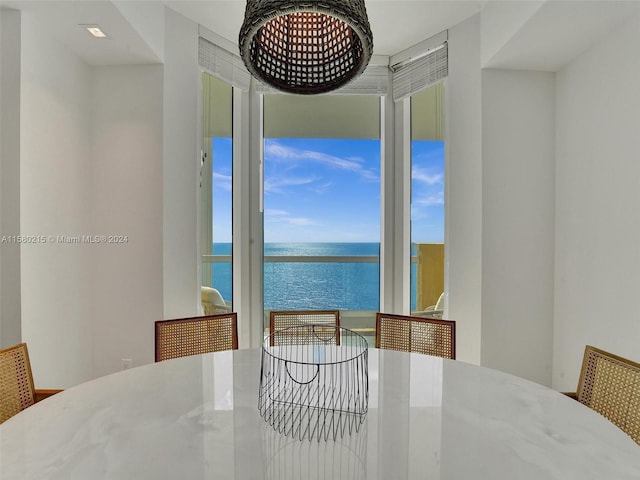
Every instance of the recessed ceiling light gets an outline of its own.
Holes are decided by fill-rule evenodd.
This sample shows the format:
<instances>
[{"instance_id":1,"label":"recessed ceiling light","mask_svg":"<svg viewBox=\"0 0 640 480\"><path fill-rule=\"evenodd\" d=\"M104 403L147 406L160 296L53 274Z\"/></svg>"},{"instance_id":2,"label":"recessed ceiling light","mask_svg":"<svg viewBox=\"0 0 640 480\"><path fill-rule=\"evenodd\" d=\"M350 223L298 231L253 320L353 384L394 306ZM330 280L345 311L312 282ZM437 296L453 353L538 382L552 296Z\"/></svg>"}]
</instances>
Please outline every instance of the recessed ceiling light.
<instances>
[{"instance_id":1,"label":"recessed ceiling light","mask_svg":"<svg viewBox=\"0 0 640 480\"><path fill-rule=\"evenodd\" d=\"M92 35L95 37L100 38L106 38L107 36L101 29L98 25L80 25L84 28Z\"/></svg>"}]
</instances>

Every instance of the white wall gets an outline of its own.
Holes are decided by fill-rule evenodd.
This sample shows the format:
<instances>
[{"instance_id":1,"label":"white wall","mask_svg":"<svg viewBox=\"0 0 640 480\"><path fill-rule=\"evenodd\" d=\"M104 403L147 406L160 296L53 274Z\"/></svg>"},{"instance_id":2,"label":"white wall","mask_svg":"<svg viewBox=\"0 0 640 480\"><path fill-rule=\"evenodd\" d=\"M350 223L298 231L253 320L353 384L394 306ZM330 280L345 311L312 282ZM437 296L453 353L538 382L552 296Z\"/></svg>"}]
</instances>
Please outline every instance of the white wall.
<instances>
[{"instance_id":1,"label":"white wall","mask_svg":"<svg viewBox=\"0 0 640 480\"><path fill-rule=\"evenodd\" d=\"M198 137L198 106L197 25L171 10L166 10L163 28L166 32L164 65L104 67L93 70L93 118L92 147L95 162L93 172L94 213L92 227L95 235L119 234L128 236L127 243L102 246L96 250L92 273L94 286L93 325L93 377L120 370L122 359L132 359L134 367L154 360L154 320L199 314L197 237Z\"/></svg>"},{"instance_id":2,"label":"white wall","mask_svg":"<svg viewBox=\"0 0 640 480\"><path fill-rule=\"evenodd\" d=\"M556 244L553 387L562 390L575 389L585 343L640 361L640 212L640 96L638 90L640 83L640 19L636 16L558 73L557 82L557 160L556 183Z\"/></svg>"},{"instance_id":3,"label":"white wall","mask_svg":"<svg viewBox=\"0 0 640 480\"><path fill-rule=\"evenodd\" d=\"M111 2L135 29L137 33L153 51L159 59L164 58L165 36L165 12L166 8L162 2L154 2L123 0L112 0Z\"/></svg>"},{"instance_id":4,"label":"white wall","mask_svg":"<svg viewBox=\"0 0 640 480\"><path fill-rule=\"evenodd\" d=\"M89 67L54 41L42 35L38 24L25 13L22 29L21 219L23 234L45 235L50 241L45 245L22 245L22 316L23 338L29 345L35 380L38 387L65 388L95 377L120 370L122 358L132 359L134 366L153 361L154 343L153 321L163 318L162 164L163 160L163 69L162 65L107 67ZM106 236L107 243L63 243L55 237L78 235ZM122 243L108 243L111 235L122 235Z\"/></svg>"},{"instance_id":5,"label":"white wall","mask_svg":"<svg viewBox=\"0 0 640 480\"><path fill-rule=\"evenodd\" d=\"M554 226L555 170L555 74L549 73L484 69L482 73L482 290L482 365L508 372L550 386L553 331Z\"/></svg>"},{"instance_id":6,"label":"white wall","mask_svg":"<svg viewBox=\"0 0 640 480\"><path fill-rule=\"evenodd\" d=\"M163 205L164 319L200 314L199 284L199 259L197 254L198 224L197 212L200 152L198 141L198 25L171 10L166 10L166 34L164 76L164 98L163 117L164 125L163 148Z\"/></svg>"},{"instance_id":7,"label":"white wall","mask_svg":"<svg viewBox=\"0 0 640 480\"><path fill-rule=\"evenodd\" d=\"M501 50L510 43L520 30L545 4L547 0L529 0L525 1L510 1L488 2L482 7L481 16L481 62L483 66L491 65L495 56L500 54Z\"/></svg>"},{"instance_id":8,"label":"white wall","mask_svg":"<svg viewBox=\"0 0 640 480\"><path fill-rule=\"evenodd\" d=\"M154 321L162 319L162 117L163 65L101 67L92 69L92 149L90 161L92 168L92 234L100 236L115 236L116 243L96 244L91 247L90 275L94 291L91 316L93 339L93 376L101 376L121 369L121 359L133 359L133 366L154 362Z\"/></svg>"},{"instance_id":9,"label":"white wall","mask_svg":"<svg viewBox=\"0 0 640 480\"><path fill-rule=\"evenodd\" d=\"M0 237L10 236L0 242L0 349L19 343L21 338L20 244L10 242L12 237L20 234L20 77L21 15L19 11L0 8L0 173Z\"/></svg>"},{"instance_id":10,"label":"white wall","mask_svg":"<svg viewBox=\"0 0 640 480\"><path fill-rule=\"evenodd\" d=\"M197 25L168 9L158 31L165 31L165 65L90 67L44 33L40 25L27 13L23 14L21 44L21 76L15 90L22 90L19 104L20 134L20 233L45 236L49 241L44 245L22 245L21 275L22 301L15 299L7 306L22 308L22 339L28 342L36 384L43 388L66 388L89 379L120 370L122 359L132 359L134 366L154 361L154 320L199 313L197 239L198 119ZM127 236L123 243L63 243L58 237L72 237L80 235L102 236L117 235Z\"/></svg>"},{"instance_id":11,"label":"white wall","mask_svg":"<svg viewBox=\"0 0 640 480\"><path fill-rule=\"evenodd\" d=\"M41 26L27 13L23 12L22 33L20 160L20 215L22 235L44 235L48 240L47 244L27 244L22 246L22 339L28 343L35 381L38 388L67 387L92 377L92 352L91 318L92 312L91 251L83 245L55 243L54 237L86 234L90 230L92 214L91 189L91 125L90 68L42 32Z\"/></svg>"},{"instance_id":12,"label":"white wall","mask_svg":"<svg viewBox=\"0 0 640 480\"><path fill-rule=\"evenodd\" d=\"M445 289L448 293L446 318L457 321L457 359L474 363L480 363L481 318L482 222L482 149L481 126L481 85L479 40L480 32L480 17L477 15L449 30L449 77L446 85L447 109L447 125L446 144L447 152L446 177L446 195L447 223L445 227L446 261L445 272Z\"/></svg>"}]
</instances>

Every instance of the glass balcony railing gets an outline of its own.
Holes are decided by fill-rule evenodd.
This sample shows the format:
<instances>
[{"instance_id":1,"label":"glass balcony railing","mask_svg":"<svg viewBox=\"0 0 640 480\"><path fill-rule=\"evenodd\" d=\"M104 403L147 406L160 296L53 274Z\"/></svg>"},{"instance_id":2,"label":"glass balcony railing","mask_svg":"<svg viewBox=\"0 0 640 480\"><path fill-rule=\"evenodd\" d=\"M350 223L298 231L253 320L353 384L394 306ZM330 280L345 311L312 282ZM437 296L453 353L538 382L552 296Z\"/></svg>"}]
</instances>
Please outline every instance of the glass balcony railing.
<instances>
[{"instance_id":1,"label":"glass balcony railing","mask_svg":"<svg viewBox=\"0 0 640 480\"><path fill-rule=\"evenodd\" d=\"M310 247L306 244L281 244L270 248L278 254L264 256L264 311L278 310L339 309L344 320L354 326L375 326L375 312L379 310L379 258L377 254L378 244L359 245L360 249L377 253L356 255L314 254L320 251L336 251L347 247L334 246L330 248L316 246ZM443 288L443 268L444 244L415 244L411 261L411 310L421 310L435 303ZM218 289L226 300L232 299L231 255L204 255L201 261L212 266L212 285Z\"/></svg>"}]
</instances>

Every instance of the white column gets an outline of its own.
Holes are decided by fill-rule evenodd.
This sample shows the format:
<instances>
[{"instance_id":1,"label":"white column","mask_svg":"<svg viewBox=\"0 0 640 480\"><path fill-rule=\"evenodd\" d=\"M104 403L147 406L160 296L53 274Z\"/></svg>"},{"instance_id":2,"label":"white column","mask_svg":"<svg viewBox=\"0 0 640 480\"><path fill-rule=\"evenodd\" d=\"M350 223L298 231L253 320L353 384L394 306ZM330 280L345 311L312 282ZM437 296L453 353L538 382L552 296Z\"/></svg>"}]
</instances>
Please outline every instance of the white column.
<instances>
[{"instance_id":1,"label":"white column","mask_svg":"<svg viewBox=\"0 0 640 480\"><path fill-rule=\"evenodd\" d=\"M381 248L380 269L381 277L380 310L387 313L410 314L410 188L411 184L410 167L410 98L395 102L390 94L383 98L381 105L381 138L383 159L381 185Z\"/></svg>"},{"instance_id":2,"label":"white column","mask_svg":"<svg viewBox=\"0 0 640 480\"><path fill-rule=\"evenodd\" d=\"M4 9L0 11L0 45L1 49L0 64L0 236L14 236L20 234L20 85L21 15L19 11ZM21 278L20 245L5 239L0 245L0 349L21 342Z\"/></svg>"},{"instance_id":3,"label":"white column","mask_svg":"<svg viewBox=\"0 0 640 480\"><path fill-rule=\"evenodd\" d=\"M410 234L411 165L410 158L411 153L410 140L410 98L406 98L395 103L395 153L393 165L395 173L394 184L394 207L392 216L394 237L394 257L395 263L393 273L394 311L401 314L410 314L410 245L411 241Z\"/></svg>"},{"instance_id":4,"label":"white column","mask_svg":"<svg viewBox=\"0 0 640 480\"><path fill-rule=\"evenodd\" d=\"M480 363L481 324L482 248L482 119L480 53L480 16L476 15L449 30L449 73L445 91L447 108L446 112L445 215L445 291L449 293L445 303L445 317L457 321L457 359L473 363Z\"/></svg>"},{"instance_id":5,"label":"white column","mask_svg":"<svg viewBox=\"0 0 640 480\"><path fill-rule=\"evenodd\" d=\"M198 265L200 261L197 250L198 234L197 204L198 198L200 151L197 114L198 110L198 25L166 8L166 36L164 74L164 105L163 116L164 132L163 155L163 293L165 318L180 317L200 314Z\"/></svg>"},{"instance_id":6,"label":"white column","mask_svg":"<svg viewBox=\"0 0 640 480\"><path fill-rule=\"evenodd\" d=\"M233 178L233 285L234 311L238 312L239 332L239 347L260 347L262 341L263 329L263 223L262 200L262 98L252 89L249 93L234 89L234 138L233 153L234 157Z\"/></svg>"}]
</instances>

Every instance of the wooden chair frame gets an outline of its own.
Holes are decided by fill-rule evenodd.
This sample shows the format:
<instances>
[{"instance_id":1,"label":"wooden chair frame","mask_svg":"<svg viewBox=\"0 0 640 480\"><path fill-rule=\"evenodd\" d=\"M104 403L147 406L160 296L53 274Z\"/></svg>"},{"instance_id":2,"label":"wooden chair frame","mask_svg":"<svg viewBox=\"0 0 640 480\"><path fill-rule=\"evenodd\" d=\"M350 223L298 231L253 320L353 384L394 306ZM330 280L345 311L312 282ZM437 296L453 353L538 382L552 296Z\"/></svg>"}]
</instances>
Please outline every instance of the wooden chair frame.
<instances>
[{"instance_id":1,"label":"wooden chair frame","mask_svg":"<svg viewBox=\"0 0 640 480\"><path fill-rule=\"evenodd\" d=\"M325 325L332 328L326 330L328 335L325 337L319 326L313 333L310 329L309 335L296 335L296 342L302 337L305 343L323 343L340 345L340 329L335 327L340 327L340 314L339 310L313 310L279 311L275 310L270 312L270 323L269 327L270 337L270 345L273 346L277 344L289 344L291 340L290 336L283 335L281 338L277 335L272 335L276 332L290 327L302 325ZM320 337L315 341L312 337L315 335Z\"/></svg>"},{"instance_id":2,"label":"wooden chair frame","mask_svg":"<svg viewBox=\"0 0 640 480\"><path fill-rule=\"evenodd\" d=\"M0 351L0 423L36 403L61 391L60 389L35 389L28 351L27 343L21 343Z\"/></svg>"},{"instance_id":3,"label":"wooden chair frame","mask_svg":"<svg viewBox=\"0 0 640 480\"><path fill-rule=\"evenodd\" d=\"M376 325L375 348L389 349L408 352L416 352L451 359L456 359L455 347L456 343L456 321L421 317L382 313L378 312L376 316ZM426 332L430 334L433 338L423 338L421 334ZM406 330L398 333L397 328L402 328Z\"/></svg>"},{"instance_id":4,"label":"wooden chair frame","mask_svg":"<svg viewBox=\"0 0 640 480\"><path fill-rule=\"evenodd\" d=\"M31 368L26 344L22 343L0 351L0 391L0 423L4 421L35 403L35 390Z\"/></svg>"},{"instance_id":5,"label":"wooden chair frame","mask_svg":"<svg viewBox=\"0 0 640 480\"><path fill-rule=\"evenodd\" d=\"M640 363L635 362L592 346L586 345L584 354L577 392L568 395L604 416L628 434L636 443L640 444Z\"/></svg>"},{"instance_id":6,"label":"wooden chair frame","mask_svg":"<svg viewBox=\"0 0 640 480\"><path fill-rule=\"evenodd\" d=\"M237 319L237 312L228 312L230 313L155 321L155 362L169 359L233 349L238 349Z\"/></svg>"}]
</instances>

